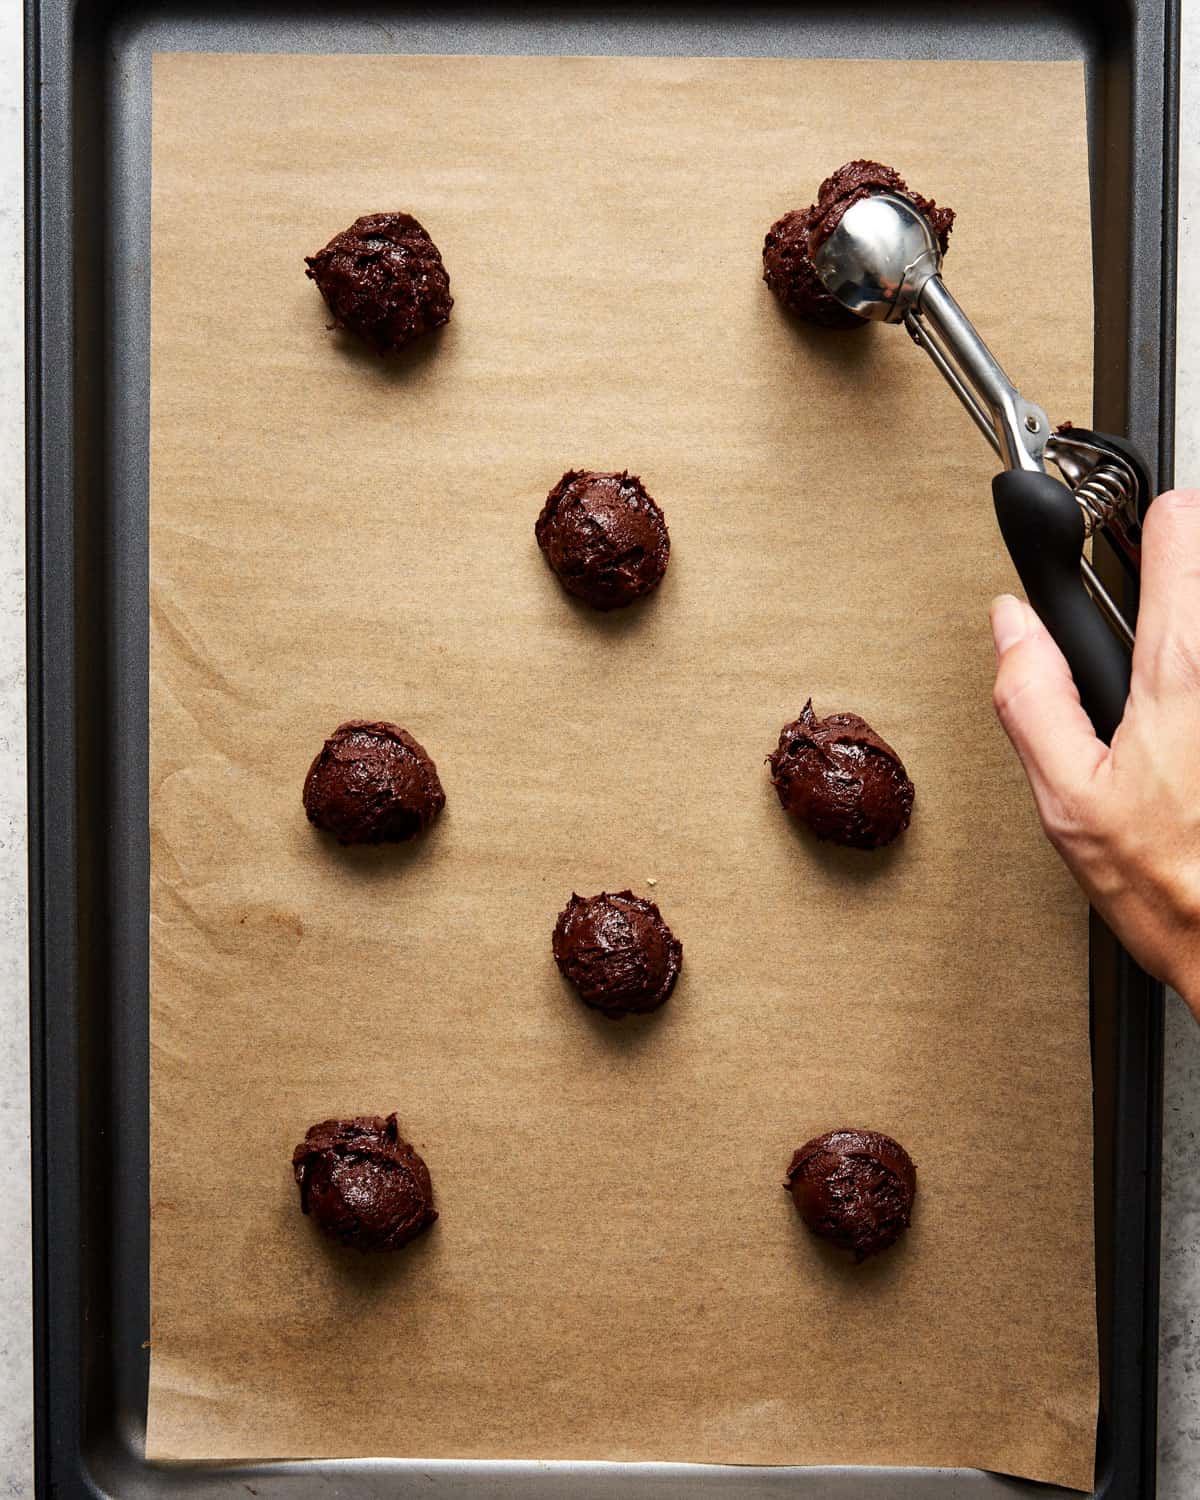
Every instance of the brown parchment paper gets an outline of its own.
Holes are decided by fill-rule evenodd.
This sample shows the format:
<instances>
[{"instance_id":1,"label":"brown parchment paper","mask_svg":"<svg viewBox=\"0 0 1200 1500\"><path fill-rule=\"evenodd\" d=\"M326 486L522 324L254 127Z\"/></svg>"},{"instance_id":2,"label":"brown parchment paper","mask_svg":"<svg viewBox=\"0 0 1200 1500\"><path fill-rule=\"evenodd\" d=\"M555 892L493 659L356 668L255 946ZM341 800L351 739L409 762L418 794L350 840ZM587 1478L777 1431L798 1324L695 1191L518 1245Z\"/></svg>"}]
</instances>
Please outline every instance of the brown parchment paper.
<instances>
[{"instance_id":1,"label":"brown parchment paper","mask_svg":"<svg viewBox=\"0 0 1200 1500\"><path fill-rule=\"evenodd\" d=\"M169 55L155 59L153 193L152 634L152 1362L147 1449L154 1458L385 1455L985 1466L1088 1487L1096 1409L1085 907L1039 835L1019 770L992 719L987 600L1013 580L990 513L991 454L933 370L898 328L816 336L786 321L759 278L763 231L842 160L873 154L959 210L947 277L1018 383L1060 416L1086 420L1090 397L1089 227L1082 70L1072 64ZM289 1153L314 1119L394 1109L432 1167L442 1219L395 1258L362 1258L327 1246L299 1214ZM817 846L788 825L769 786L763 758L810 693L819 711L858 710L901 750L919 791L910 833L874 857ZM388 364L331 331L301 259L363 211L414 210L443 249L457 303L448 330ZM666 582L646 606L603 618L565 598L536 551L532 526L546 492L567 466L631 468L665 507L674 547ZM446 815L418 847L347 853L311 831L300 808L301 779L325 734L346 717L394 718L431 749L449 795ZM804 1232L781 1185L791 1149L815 1132L849 1123L895 1133L920 1165L916 1223L902 1247L857 1269ZM614 1026L577 1005L553 968L549 933L568 894L629 886L658 900L686 950L679 989L657 1017ZM1052 155L1054 201L1030 189Z\"/></svg>"}]
</instances>

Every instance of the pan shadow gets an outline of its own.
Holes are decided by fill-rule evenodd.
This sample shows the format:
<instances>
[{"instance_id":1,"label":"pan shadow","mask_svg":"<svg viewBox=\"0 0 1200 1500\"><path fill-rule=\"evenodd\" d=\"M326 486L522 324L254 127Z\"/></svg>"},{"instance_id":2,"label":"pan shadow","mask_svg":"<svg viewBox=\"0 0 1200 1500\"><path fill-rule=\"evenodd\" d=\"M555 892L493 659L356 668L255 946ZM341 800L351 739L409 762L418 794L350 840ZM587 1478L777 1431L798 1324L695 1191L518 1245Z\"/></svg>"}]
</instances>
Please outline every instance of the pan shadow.
<instances>
[{"instance_id":1,"label":"pan shadow","mask_svg":"<svg viewBox=\"0 0 1200 1500\"><path fill-rule=\"evenodd\" d=\"M797 845L806 864L815 867L829 880L842 887L867 888L882 879L894 878L894 872L906 861L905 844L907 830L881 849L866 850L843 846L819 839L780 806L773 788L768 782L768 791L779 815L785 822L791 839Z\"/></svg>"},{"instance_id":2,"label":"pan shadow","mask_svg":"<svg viewBox=\"0 0 1200 1500\"><path fill-rule=\"evenodd\" d=\"M416 338L413 343L395 353L379 354L354 333L342 328L329 328L328 335L338 352L355 371L357 376L373 380L378 384L402 386L415 381L440 354L448 342L449 324Z\"/></svg>"},{"instance_id":3,"label":"pan shadow","mask_svg":"<svg viewBox=\"0 0 1200 1500\"><path fill-rule=\"evenodd\" d=\"M567 591L546 563L539 550L539 560L551 586L557 589L580 628L614 641L623 639L652 624L656 618L659 598L670 583L670 564L661 582L648 594L622 607L606 611L597 609Z\"/></svg>"},{"instance_id":4,"label":"pan shadow","mask_svg":"<svg viewBox=\"0 0 1200 1500\"><path fill-rule=\"evenodd\" d=\"M333 836L309 824L310 845L318 861L342 871L352 871L358 878L381 881L404 878L409 870L421 867L431 859L447 812L445 808L426 831L409 842L341 845Z\"/></svg>"},{"instance_id":5,"label":"pan shadow","mask_svg":"<svg viewBox=\"0 0 1200 1500\"><path fill-rule=\"evenodd\" d=\"M790 309L776 302L778 317L791 332L798 353L848 375L858 374L875 355L875 331L867 319L863 328L831 329L808 322Z\"/></svg>"},{"instance_id":6,"label":"pan shadow","mask_svg":"<svg viewBox=\"0 0 1200 1500\"><path fill-rule=\"evenodd\" d=\"M792 1204L789 1196L789 1207L795 1220L796 1240L795 1253L801 1272L811 1277L813 1259L817 1261L839 1300L843 1297L861 1300L865 1295L883 1297L890 1295L895 1283L904 1276L908 1260L910 1231L901 1236L893 1245L857 1263L853 1253L840 1249L829 1241L818 1237L801 1221Z\"/></svg>"},{"instance_id":7,"label":"pan shadow","mask_svg":"<svg viewBox=\"0 0 1200 1500\"><path fill-rule=\"evenodd\" d=\"M598 1041L616 1053L629 1053L640 1048L662 1023L662 1012L673 1003L675 991L656 1011L640 1014L632 1014L617 1018L610 1018L602 1012L583 1003L569 982L559 974L560 991L563 1005L581 1013L583 1020Z\"/></svg>"},{"instance_id":8,"label":"pan shadow","mask_svg":"<svg viewBox=\"0 0 1200 1500\"><path fill-rule=\"evenodd\" d=\"M436 1248L431 1239L438 1231L440 1221L436 1221L415 1240L393 1251L361 1251L341 1244L324 1234L310 1218L308 1226L326 1265L328 1277L336 1279L343 1291L349 1290L365 1301L373 1301L385 1295L394 1295L421 1273Z\"/></svg>"}]
</instances>

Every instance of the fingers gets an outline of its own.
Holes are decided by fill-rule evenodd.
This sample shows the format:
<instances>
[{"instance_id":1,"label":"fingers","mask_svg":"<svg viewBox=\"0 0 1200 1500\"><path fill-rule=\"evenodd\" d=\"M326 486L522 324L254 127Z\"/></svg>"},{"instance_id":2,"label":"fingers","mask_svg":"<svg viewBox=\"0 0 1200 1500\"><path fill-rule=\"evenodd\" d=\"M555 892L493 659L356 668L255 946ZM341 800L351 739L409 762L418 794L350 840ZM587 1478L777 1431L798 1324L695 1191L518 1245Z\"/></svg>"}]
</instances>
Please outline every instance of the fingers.
<instances>
[{"instance_id":1,"label":"fingers","mask_svg":"<svg viewBox=\"0 0 1200 1500\"><path fill-rule=\"evenodd\" d=\"M1141 595L1133 666L1135 674L1156 683L1181 681L1200 687L1200 490L1171 490L1157 497L1148 508L1142 539Z\"/></svg>"},{"instance_id":2,"label":"fingers","mask_svg":"<svg viewBox=\"0 0 1200 1500\"><path fill-rule=\"evenodd\" d=\"M998 657L993 701L999 718L1023 764L1048 831L1060 830L1068 809L1077 802L1107 752L1083 709L1065 658L1030 606L1008 594L993 600L990 618Z\"/></svg>"}]
</instances>

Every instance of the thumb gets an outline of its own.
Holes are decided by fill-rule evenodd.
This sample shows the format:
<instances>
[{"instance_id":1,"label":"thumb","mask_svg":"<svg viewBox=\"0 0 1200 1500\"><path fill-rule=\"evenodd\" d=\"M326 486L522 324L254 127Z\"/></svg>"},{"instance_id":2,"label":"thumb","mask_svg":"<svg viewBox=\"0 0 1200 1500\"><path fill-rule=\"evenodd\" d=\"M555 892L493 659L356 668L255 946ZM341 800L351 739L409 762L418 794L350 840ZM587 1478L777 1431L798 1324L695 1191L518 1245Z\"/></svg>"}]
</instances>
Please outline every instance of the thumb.
<instances>
[{"instance_id":1,"label":"thumb","mask_svg":"<svg viewBox=\"0 0 1200 1500\"><path fill-rule=\"evenodd\" d=\"M1011 595L1001 595L991 603L991 622L997 655L997 669L993 697L996 712L1026 771L1044 823L1060 819L1062 810L1089 781L1107 753L1086 714L1066 660L1032 608Z\"/></svg>"}]
</instances>

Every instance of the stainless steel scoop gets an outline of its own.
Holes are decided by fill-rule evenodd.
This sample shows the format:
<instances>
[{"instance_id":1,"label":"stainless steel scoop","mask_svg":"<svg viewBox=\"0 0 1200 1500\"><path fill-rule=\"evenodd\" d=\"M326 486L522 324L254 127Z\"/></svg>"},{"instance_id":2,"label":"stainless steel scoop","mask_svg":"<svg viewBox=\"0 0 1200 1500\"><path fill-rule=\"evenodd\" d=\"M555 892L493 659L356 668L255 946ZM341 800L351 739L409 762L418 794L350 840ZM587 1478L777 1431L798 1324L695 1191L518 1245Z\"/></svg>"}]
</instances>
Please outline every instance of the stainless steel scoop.
<instances>
[{"instance_id":1,"label":"stainless steel scoop","mask_svg":"<svg viewBox=\"0 0 1200 1500\"><path fill-rule=\"evenodd\" d=\"M1006 470L992 481L998 522L1028 597L1065 654L1098 733L1109 739L1121 716L1128 690L1133 629L1082 551L1086 539L1101 529L1134 579L1140 568L1140 526L1151 497L1147 465L1134 448L1122 439L1067 426L1052 431L1046 412L1017 391L941 278L941 253L925 215L904 195L884 191L853 202L831 233L809 245L813 261L824 287L848 309L865 318L902 324L933 362L1004 463ZM1067 482L1056 480L1045 469L1049 459Z\"/></svg>"}]
</instances>

